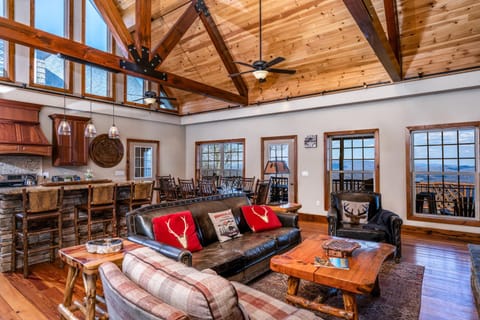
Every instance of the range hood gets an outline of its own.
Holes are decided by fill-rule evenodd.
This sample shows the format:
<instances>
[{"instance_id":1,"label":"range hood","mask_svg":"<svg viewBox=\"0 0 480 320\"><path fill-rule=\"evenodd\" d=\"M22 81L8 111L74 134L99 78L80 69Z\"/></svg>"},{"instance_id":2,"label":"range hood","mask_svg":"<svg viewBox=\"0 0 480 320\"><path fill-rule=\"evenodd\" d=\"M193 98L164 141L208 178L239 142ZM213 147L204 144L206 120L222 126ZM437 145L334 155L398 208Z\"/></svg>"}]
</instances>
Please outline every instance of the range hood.
<instances>
[{"instance_id":1,"label":"range hood","mask_svg":"<svg viewBox=\"0 0 480 320\"><path fill-rule=\"evenodd\" d=\"M52 156L52 146L41 129L39 121L39 113L42 107L41 105L8 100L0 99L0 154L27 155Z\"/></svg>"}]
</instances>

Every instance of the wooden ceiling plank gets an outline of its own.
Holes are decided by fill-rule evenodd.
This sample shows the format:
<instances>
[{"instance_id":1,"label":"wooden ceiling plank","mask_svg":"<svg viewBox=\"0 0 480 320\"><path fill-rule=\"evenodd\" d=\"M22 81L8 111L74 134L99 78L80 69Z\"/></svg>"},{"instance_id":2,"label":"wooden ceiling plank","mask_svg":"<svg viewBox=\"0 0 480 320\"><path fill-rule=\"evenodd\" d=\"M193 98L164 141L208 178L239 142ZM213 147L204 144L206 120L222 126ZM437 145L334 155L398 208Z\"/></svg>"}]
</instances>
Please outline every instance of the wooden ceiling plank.
<instances>
[{"instance_id":1,"label":"wooden ceiling plank","mask_svg":"<svg viewBox=\"0 0 480 320\"><path fill-rule=\"evenodd\" d=\"M135 33L135 38L137 49L140 52L144 48L150 50L151 46L151 1L135 1L136 12L135 17L135 22L136 26Z\"/></svg>"},{"instance_id":2,"label":"wooden ceiling plank","mask_svg":"<svg viewBox=\"0 0 480 320\"><path fill-rule=\"evenodd\" d=\"M178 43L189 28L197 18L198 14L193 3L197 1L193 1L182 15L176 22L162 39L151 52L151 56L157 54L161 59L160 64L165 60L168 55Z\"/></svg>"},{"instance_id":3,"label":"wooden ceiling plank","mask_svg":"<svg viewBox=\"0 0 480 320\"><path fill-rule=\"evenodd\" d=\"M0 17L0 38L22 45L35 48L55 54L59 53L78 61L103 67L111 71L123 72L138 77L156 82L162 85L168 86L209 97L233 103L244 105L248 104L248 98L239 95L170 73L165 72L166 80L165 80L142 73L124 69L120 65L122 58L107 52L90 47L78 42L42 31L6 18Z\"/></svg>"},{"instance_id":4,"label":"wooden ceiling plank","mask_svg":"<svg viewBox=\"0 0 480 320\"><path fill-rule=\"evenodd\" d=\"M386 20L388 39L391 47L396 57L397 61L401 62L401 56L400 45L399 28L396 0L384 0L384 7Z\"/></svg>"},{"instance_id":5,"label":"wooden ceiling plank","mask_svg":"<svg viewBox=\"0 0 480 320\"><path fill-rule=\"evenodd\" d=\"M237 66L233 61L233 59L226 45L224 40L213 19L212 15L203 11L200 11L200 18L221 59L229 75L230 74L235 74L240 72ZM232 80L237 90L241 96L248 96L248 89L244 80L240 75L236 77L231 77L231 81Z\"/></svg>"},{"instance_id":6,"label":"wooden ceiling plank","mask_svg":"<svg viewBox=\"0 0 480 320\"><path fill-rule=\"evenodd\" d=\"M129 57L128 45L135 43L123 20L120 13L117 8L114 0L93 0L96 6L108 27L121 51L121 52L124 57ZM140 2L150 2L148 1L137 1Z\"/></svg>"},{"instance_id":7,"label":"wooden ceiling plank","mask_svg":"<svg viewBox=\"0 0 480 320\"><path fill-rule=\"evenodd\" d=\"M344 3L373 50L389 75L392 81L401 81L402 79L401 70L399 62L396 58L392 48L384 32L379 19L370 0L343 0Z\"/></svg>"}]
</instances>

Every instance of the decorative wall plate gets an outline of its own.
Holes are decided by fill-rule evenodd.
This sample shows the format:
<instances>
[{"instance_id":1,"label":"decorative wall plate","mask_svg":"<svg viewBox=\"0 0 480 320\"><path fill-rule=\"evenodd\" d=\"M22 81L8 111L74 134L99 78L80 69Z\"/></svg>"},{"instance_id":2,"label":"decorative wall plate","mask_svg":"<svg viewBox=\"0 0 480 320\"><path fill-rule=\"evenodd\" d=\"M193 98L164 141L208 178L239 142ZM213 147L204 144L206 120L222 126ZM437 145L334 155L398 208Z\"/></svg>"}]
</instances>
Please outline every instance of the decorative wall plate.
<instances>
[{"instance_id":1,"label":"decorative wall plate","mask_svg":"<svg viewBox=\"0 0 480 320\"><path fill-rule=\"evenodd\" d=\"M94 138L91 142L89 146L89 154L94 163L101 167L106 168L114 167L116 165L122 160L124 153L124 148L122 143L120 139L110 139L107 134L101 134Z\"/></svg>"}]
</instances>

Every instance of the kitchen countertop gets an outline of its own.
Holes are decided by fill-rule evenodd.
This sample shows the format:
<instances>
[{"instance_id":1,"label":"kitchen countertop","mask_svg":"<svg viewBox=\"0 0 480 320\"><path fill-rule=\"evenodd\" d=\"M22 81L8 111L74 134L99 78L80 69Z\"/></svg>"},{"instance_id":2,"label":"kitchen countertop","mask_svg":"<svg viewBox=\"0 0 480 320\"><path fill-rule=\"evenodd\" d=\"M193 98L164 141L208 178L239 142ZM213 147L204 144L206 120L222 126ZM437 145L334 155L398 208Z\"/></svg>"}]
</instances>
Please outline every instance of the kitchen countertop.
<instances>
[{"instance_id":1,"label":"kitchen countertop","mask_svg":"<svg viewBox=\"0 0 480 320\"><path fill-rule=\"evenodd\" d=\"M68 182L60 183L62 182L55 183L55 185L42 185L32 186L10 187L0 188L0 194L9 194L13 195L22 193L22 189L25 188L28 190L32 190L52 187L63 186L65 191L86 189L89 184L95 183L95 180L91 181L87 180L82 180L80 181ZM130 185L131 181L111 181L112 183L116 183L118 187ZM108 180L103 180L106 184Z\"/></svg>"}]
</instances>

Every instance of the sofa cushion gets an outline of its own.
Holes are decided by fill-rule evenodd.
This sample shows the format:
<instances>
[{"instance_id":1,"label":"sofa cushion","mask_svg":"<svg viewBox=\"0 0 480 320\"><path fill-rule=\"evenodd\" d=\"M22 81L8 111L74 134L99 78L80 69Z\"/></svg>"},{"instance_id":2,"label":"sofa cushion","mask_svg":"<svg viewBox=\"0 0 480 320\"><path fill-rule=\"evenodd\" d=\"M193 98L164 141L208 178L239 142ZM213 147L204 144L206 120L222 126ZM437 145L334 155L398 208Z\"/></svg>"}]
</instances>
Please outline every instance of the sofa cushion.
<instances>
[{"instance_id":1,"label":"sofa cushion","mask_svg":"<svg viewBox=\"0 0 480 320\"><path fill-rule=\"evenodd\" d=\"M245 218L250 228L255 232L256 232L278 228L282 226L277 216L274 212L269 206L261 205L253 205L251 206L243 206L242 209Z\"/></svg>"},{"instance_id":2,"label":"sofa cushion","mask_svg":"<svg viewBox=\"0 0 480 320\"><path fill-rule=\"evenodd\" d=\"M293 245L301 242L301 234L299 228L282 227L280 228L274 229L261 232L260 235L273 239L275 239L277 246L277 251L282 250Z\"/></svg>"},{"instance_id":3,"label":"sofa cushion","mask_svg":"<svg viewBox=\"0 0 480 320\"><path fill-rule=\"evenodd\" d=\"M197 236L194 222L190 211L183 211L153 218L152 220L155 240L182 249L186 249L192 252L201 250L202 248Z\"/></svg>"},{"instance_id":4,"label":"sofa cushion","mask_svg":"<svg viewBox=\"0 0 480 320\"><path fill-rule=\"evenodd\" d=\"M209 212L208 214L211 220L216 232L219 242L224 242L235 238L241 236L240 232L236 223L233 215L231 209L226 210L218 212Z\"/></svg>"},{"instance_id":5,"label":"sofa cushion","mask_svg":"<svg viewBox=\"0 0 480 320\"><path fill-rule=\"evenodd\" d=\"M140 286L166 303L185 312L193 319L246 319L238 302L236 291L232 284L227 280L219 276L208 273L203 273L195 269L160 255L150 248L144 247L126 253L123 262L123 271L129 278Z\"/></svg>"},{"instance_id":6,"label":"sofa cushion","mask_svg":"<svg viewBox=\"0 0 480 320\"><path fill-rule=\"evenodd\" d=\"M365 225L360 224L356 224L342 223L337 229L336 236L363 240L370 241L378 242L382 242L386 241L386 235L385 231L381 230L369 229L364 228Z\"/></svg>"},{"instance_id":7,"label":"sofa cushion","mask_svg":"<svg viewBox=\"0 0 480 320\"><path fill-rule=\"evenodd\" d=\"M208 268L213 269L217 274L227 278L235 274L244 269L245 263L245 259L241 251L227 250L224 248L224 244L229 242L219 243L221 242L215 242L203 248L201 251L195 252L192 257L192 266L198 270L202 270ZM234 242L236 242L240 239L236 238Z\"/></svg>"},{"instance_id":8,"label":"sofa cushion","mask_svg":"<svg viewBox=\"0 0 480 320\"><path fill-rule=\"evenodd\" d=\"M167 304L158 298L150 294L128 278L113 262L106 262L101 265L99 270L106 302L110 319L135 320L139 319L150 320L159 320L163 319L174 320L179 320L188 319L187 314Z\"/></svg>"},{"instance_id":9,"label":"sofa cushion","mask_svg":"<svg viewBox=\"0 0 480 320\"><path fill-rule=\"evenodd\" d=\"M316 316L313 312L290 305L282 301L275 299L270 296L240 283L236 282L231 282L237 291L240 303L245 309L251 320L277 319L278 320L309 320L311 319L320 320L323 318Z\"/></svg>"}]
</instances>

